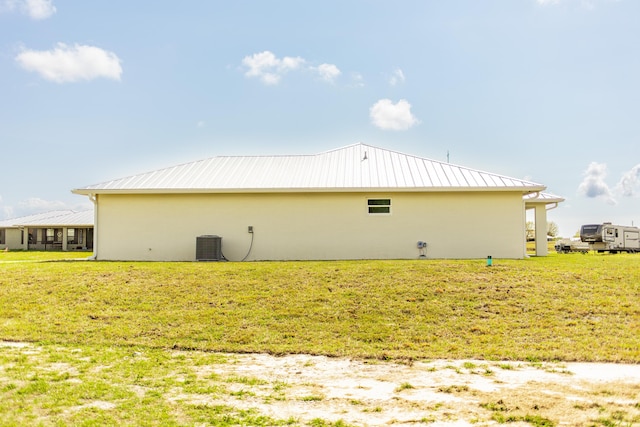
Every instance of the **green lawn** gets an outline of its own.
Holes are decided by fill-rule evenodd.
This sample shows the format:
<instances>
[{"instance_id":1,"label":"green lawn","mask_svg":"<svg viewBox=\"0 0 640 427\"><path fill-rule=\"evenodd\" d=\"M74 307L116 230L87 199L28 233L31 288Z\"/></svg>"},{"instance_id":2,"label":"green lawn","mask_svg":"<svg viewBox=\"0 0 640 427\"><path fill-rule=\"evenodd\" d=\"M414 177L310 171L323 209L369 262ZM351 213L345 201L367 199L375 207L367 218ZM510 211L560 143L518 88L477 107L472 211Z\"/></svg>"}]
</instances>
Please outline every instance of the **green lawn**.
<instances>
[{"instance_id":1,"label":"green lawn","mask_svg":"<svg viewBox=\"0 0 640 427\"><path fill-rule=\"evenodd\" d=\"M485 260L348 261L325 262L183 263L113 262L73 261L69 257L86 258L87 253L56 253L0 252L0 340L72 344L137 346L235 352L302 353L384 359L468 358L494 360L640 362L640 255L570 254L520 260L494 260L494 265L487 268Z\"/></svg>"},{"instance_id":2,"label":"green lawn","mask_svg":"<svg viewBox=\"0 0 640 427\"><path fill-rule=\"evenodd\" d=\"M215 373L235 364L233 353L266 352L274 354L301 353L401 361L436 359L484 359L483 365L465 361L465 369L478 369L484 375L519 364L515 360L542 367L541 361L604 361L640 363L640 255L567 254L521 260L495 260L491 268L482 260L465 260L218 263L151 263L86 261L87 253L0 252L0 426L85 426L276 426L345 427L349 424L324 414L316 418L268 416L258 408L280 402L293 404L302 400L307 407L324 403L322 393L296 396L285 379L268 379ZM636 386L603 385L603 389L585 391L587 404L569 406L571 412L562 413L564 397L531 407L543 395L510 390L496 396L454 385L441 392L463 395L477 403L469 414L456 414L456 403L430 405L402 399L403 388L414 388L409 382L399 385L396 397L385 403L355 402L363 414L397 410L404 405L419 405L425 417L414 422L421 426L440 420L468 419L479 425L521 421L533 426L554 426L579 418L594 426L633 425L640 421ZM615 403L621 399L632 399L630 404Z\"/></svg>"}]
</instances>

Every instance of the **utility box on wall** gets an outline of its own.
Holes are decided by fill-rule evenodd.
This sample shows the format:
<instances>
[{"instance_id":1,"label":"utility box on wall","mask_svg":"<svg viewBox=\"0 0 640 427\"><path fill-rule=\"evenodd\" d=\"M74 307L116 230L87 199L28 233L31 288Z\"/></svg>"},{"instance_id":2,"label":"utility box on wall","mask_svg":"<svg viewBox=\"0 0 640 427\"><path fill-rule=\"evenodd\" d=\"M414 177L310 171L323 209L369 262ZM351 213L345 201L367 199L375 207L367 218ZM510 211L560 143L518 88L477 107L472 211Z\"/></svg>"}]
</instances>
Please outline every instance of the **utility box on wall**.
<instances>
[{"instance_id":1,"label":"utility box on wall","mask_svg":"<svg viewBox=\"0 0 640 427\"><path fill-rule=\"evenodd\" d=\"M205 235L197 237L196 246L196 261L221 261L223 258L221 248L221 237L216 235Z\"/></svg>"}]
</instances>

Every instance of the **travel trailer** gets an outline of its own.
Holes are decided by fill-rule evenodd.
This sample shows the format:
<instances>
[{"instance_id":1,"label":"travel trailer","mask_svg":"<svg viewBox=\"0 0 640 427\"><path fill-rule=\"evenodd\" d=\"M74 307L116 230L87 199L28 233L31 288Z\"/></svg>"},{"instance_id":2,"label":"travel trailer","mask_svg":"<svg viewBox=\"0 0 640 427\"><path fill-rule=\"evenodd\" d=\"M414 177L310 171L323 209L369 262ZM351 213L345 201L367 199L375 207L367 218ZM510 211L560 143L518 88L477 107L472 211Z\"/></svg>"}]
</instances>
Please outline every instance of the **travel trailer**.
<instances>
[{"instance_id":1,"label":"travel trailer","mask_svg":"<svg viewBox=\"0 0 640 427\"><path fill-rule=\"evenodd\" d=\"M601 253L607 251L611 253L626 252L631 253L640 252L640 231L639 227L614 225L608 221L602 224L594 224L582 225L580 233L581 241L589 243L591 249Z\"/></svg>"}]
</instances>

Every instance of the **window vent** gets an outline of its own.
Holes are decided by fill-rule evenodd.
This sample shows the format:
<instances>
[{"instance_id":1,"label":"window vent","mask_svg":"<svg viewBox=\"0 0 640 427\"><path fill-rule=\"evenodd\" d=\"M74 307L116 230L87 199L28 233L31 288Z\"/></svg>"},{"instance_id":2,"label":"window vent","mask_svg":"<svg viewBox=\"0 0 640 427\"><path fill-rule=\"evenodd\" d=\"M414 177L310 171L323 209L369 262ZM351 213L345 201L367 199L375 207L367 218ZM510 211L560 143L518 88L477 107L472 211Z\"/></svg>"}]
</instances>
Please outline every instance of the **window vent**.
<instances>
[{"instance_id":1,"label":"window vent","mask_svg":"<svg viewBox=\"0 0 640 427\"><path fill-rule=\"evenodd\" d=\"M221 248L221 237L216 235L205 235L197 237L196 246L196 261L221 261L223 258Z\"/></svg>"}]
</instances>

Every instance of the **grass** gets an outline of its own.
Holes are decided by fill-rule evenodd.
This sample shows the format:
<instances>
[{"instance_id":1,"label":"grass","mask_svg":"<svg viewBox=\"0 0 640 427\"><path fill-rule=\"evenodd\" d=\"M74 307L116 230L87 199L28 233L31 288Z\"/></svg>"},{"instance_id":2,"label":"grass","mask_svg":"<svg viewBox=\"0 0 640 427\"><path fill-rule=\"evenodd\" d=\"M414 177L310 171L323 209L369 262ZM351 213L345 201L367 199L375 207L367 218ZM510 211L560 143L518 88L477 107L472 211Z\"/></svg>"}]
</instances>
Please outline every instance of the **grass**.
<instances>
[{"instance_id":1,"label":"grass","mask_svg":"<svg viewBox=\"0 0 640 427\"><path fill-rule=\"evenodd\" d=\"M54 251L50 252L30 251L0 251L0 263L23 262L41 262L62 261L66 261L86 259L93 254L86 252L66 252Z\"/></svg>"},{"instance_id":2,"label":"grass","mask_svg":"<svg viewBox=\"0 0 640 427\"><path fill-rule=\"evenodd\" d=\"M416 388L415 387L409 383L405 382L399 385L395 390L396 392L400 392L404 390L408 390Z\"/></svg>"},{"instance_id":3,"label":"grass","mask_svg":"<svg viewBox=\"0 0 640 427\"><path fill-rule=\"evenodd\" d=\"M201 353L176 358L163 350L105 346L99 348L87 346L68 347L51 345L38 347L28 352L15 348L5 348L0 353L0 397L0 423L4 426L41 425L184 425L179 419L190 420L195 423L209 423L215 425L287 425L286 420L274 420L255 413L212 405L208 406L182 404L189 396L206 393L213 397L229 392L224 387L226 381L216 381L217 386L210 387L211 380L199 378L183 367L186 362L189 366L216 365L228 362L217 354ZM174 416L177 405L184 413L179 417ZM166 395L174 396L174 400L166 400ZM184 371L184 376L175 374Z\"/></svg>"},{"instance_id":4,"label":"grass","mask_svg":"<svg viewBox=\"0 0 640 427\"><path fill-rule=\"evenodd\" d=\"M271 425L347 426L346 422L316 418L310 421L267 416L251 406L253 402L301 401L310 406L328 399L316 391L294 398L281 378L270 382L250 375L225 375L214 373L217 365L235 363L226 353L264 352L274 354L299 353L401 361L444 359L492 360L490 365L465 362L461 369L493 375L488 366L513 371L518 365L508 361L599 361L640 363L640 255L567 254L521 260L495 260L491 268L482 260L463 260L212 263L87 262L85 253L0 252L0 341L33 342L30 347L0 345L0 425L174 425ZM494 422L552 426L557 423L534 409L496 399L480 405ZM606 406L592 421L593 426L632 426L639 422L637 407ZM437 390L443 393L472 393L466 386L447 386ZM380 412L383 408L359 401L363 412ZM407 382L399 384L396 393L414 388ZM246 407L229 405L228 401L247 402Z\"/></svg>"},{"instance_id":5,"label":"grass","mask_svg":"<svg viewBox=\"0 0 640 427\"><path fill-rule=\"evenodd\" d=\"M559 255L521 260L495 260L493 267L486 267L484 260L374 261L229 263L159 263L62 261L38 262L36 253L9 252L0 254L0 340L191 349L231 352L301 353L385 359L419 359L438 358L503 360L640 362L640 258L636 255ZM87 256L75 253L39 254L44 260L54 256Z\"/></svg>"}]
</instances>

